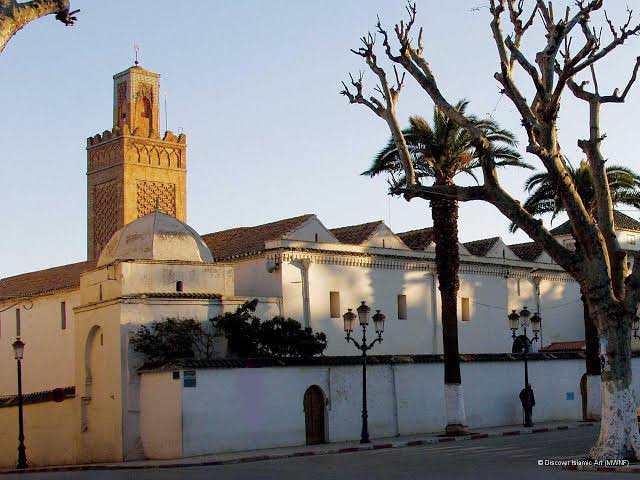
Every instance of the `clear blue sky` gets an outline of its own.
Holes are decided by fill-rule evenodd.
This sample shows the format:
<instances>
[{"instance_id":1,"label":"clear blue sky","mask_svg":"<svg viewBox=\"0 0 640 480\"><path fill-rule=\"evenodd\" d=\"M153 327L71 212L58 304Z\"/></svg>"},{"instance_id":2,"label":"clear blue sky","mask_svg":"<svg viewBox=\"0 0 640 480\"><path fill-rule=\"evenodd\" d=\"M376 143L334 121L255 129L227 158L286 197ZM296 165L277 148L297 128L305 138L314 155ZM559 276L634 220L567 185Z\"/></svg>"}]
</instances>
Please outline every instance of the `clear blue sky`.
<instances>
[{"instance_id":1,"label":"clear blue sky","mask_svg":"<svg viewBox=\"0 0 640 480\"><path fill-rule=\"evenodd\" d=\"M167 93L170 130L181 128L188 134L188 222L202 234L241 225L254 225L312 211L330 228L384 218L396 232L432 225L427 201L388 200L385 180L358 176L389 136L385 123L360 106L351 106L338 94L342 78L365 67L348 49L358 46L358 37L374 26L377 13L388 24L404 15L404 2L391 0L255 1L178 2L166 0L106 1L72 0L73 7L82 9L77 26L66 28L49 16L20 31L0 57L0 90L3 94L0 128L4 137L0 185L3 219L0 240L0 277L81 260L86 258L86 137L112 127L112 75L132 64L134 42L142 45L142 66L162 74L162 90ZM425 26L426 54L445 94L452 102L463 96L471 100L470 110L482 116L494 110L500 95L493 74L498 65L488 26L488 9L469 10L486 2L465 0L419 0L418 24ZM638 84L625 105L606 107L604 112L605 154L615 162L638 168L636 157L640 93ZM498 235L510 242L527 240L524 235L508 236L508 223L492 206L475 203L461 207L460 234L463 241ZM579 161L576 139L586 136L585 108L569 98L561 113L561 140L567 156ZM611 88L625 83L639 49L640 40L634 39L600 69L600 85ZM403 123L410 114L431 115L432 104L409 78L398 108ZM492 115L504 125L523 135L512 105L503 97ZM503 183L521 198L526 171L504 171ZM612 1L611 13L616 19L624 17L624 4ZM530 44L539 46L539 32L531 32ZM628 2L640 12L639 0Z\"/></svg>"}]
</instances>

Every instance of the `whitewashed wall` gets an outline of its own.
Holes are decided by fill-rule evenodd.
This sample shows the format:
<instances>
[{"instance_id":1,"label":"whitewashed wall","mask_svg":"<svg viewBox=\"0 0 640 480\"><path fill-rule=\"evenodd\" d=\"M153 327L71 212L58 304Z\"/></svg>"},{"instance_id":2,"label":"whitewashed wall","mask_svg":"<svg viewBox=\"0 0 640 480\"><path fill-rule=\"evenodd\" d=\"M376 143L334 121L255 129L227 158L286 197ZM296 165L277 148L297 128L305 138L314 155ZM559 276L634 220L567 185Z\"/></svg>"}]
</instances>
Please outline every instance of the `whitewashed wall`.
<instances>
[{"instance_id":1,"label":"whitewashed wall","mask_svg":"<svg viewBox=\"0 0 640 480\"><path fill-rule=\"evenodd\" d=\"M303 397L307 387L318 385L326 397L326 437L329 442L357 440L360 434L361 392L361 366L349 366L334 366L222 369L197 369L195 388L184 388L180 379L181 401L172 402L177 412L182 406L182 454L186 456L305 444ZM442 431L445 424L443 381L443 365L439 363L403 364L390 365L369 365L368 372L369 431L372 438ZM522 410L518 395L523 386L523 366L521 361L490 362L466 362L461 365L468 422L472 428L519 424L522 420ZM554 420L580 420L582 416L579 382L584 370L584 359L530 361L530 380L535 392L534 422ZM151 458L166 458L166 451L154 446L162 444L161 436L174 439L176 432L158 428L165 414L177 419L177 413L163 411L147 415L141 429L141 438L147 455ZM143 373L142 398L151 398L176 386L171 372ZM640 395L640 359L634 359L634 390ZM145 381L146 375L153 375L153 382Z\"/></svg>"},{"instance_id":2,"label":"whitewashed wall","mask_svg":"<svg viewBox=\"0 0 640 480\"><path fill-rule=\"evenodd\" d=\"M75 323L73 310L79 303L79 291L66 292L43 296L33 299L33 307L28 310L22 307L24 302L0 313L0 395L13 395L17 393L16 374L16 364L13 353L12 345L16 337L15 308L21 308L21 338L26 344L23 365L23 391L28 392L48 390L54 388L75 385L74 347L75 343L74 333ZM66 329L61 329L61 309L60 305L62 301L66 302ZM10 306L13 302L0 305L0 309Z\"/></svg>"},{"instance_id":3,"label":"whitewashed wall","mask_svg":"<svg viewBox=\"0 0 640 480\"><path fill-rule=\"evenodd\" d=\"M442 338L440 312L440 291L433 286L434 276L430 271L389 268L372 268L311 262L309 269L309 283L310 325L313 329L327 334L328 342L327 355L353 355L353 346L345 343L342 318L330 318L329 291L340 291L340 310L342 314L349 308L355 309L363 299L374 309L381 309L387 317L385 341L375 349L375 354L401 354L442 353ZM533 283L524 277L518 280L497 275L462 272L459 298L470 298L470 321L459 321L459 346L462 353L491 353L511 351L512 341L506 317L511 309L521 310L526 305L533 312L539 308ZM558 341L571 341L584 339L583 316L578 284L572 281L544 280L540 281L539 307L543 320L543 343L537 343L536 348ZM273 282L282 281L283 308L285 315L303 322L304 316L303 281L301 266L296 262L283 262L279 276L273 276ZM397 294L407 295L408 318L402 321L397 318ZM257 270L264 269L262 263L252 263ZM248 262L242 275L249 276ZM253 291L260 293L256 286Z\"/></svg>"}]
</instances>

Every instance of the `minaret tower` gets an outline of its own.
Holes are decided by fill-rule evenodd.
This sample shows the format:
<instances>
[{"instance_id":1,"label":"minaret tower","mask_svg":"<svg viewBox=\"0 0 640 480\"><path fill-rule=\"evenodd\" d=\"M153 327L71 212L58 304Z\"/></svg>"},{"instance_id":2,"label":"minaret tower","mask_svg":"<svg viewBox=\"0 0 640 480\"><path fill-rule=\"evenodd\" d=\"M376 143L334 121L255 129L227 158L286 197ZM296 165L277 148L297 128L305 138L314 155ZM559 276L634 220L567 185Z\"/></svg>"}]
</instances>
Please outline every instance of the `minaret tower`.
<instances>
[{"instance_id":1,"label":"minaret tower","mask_svg":"<svg viewBox=\"0 0 640 480\"><path fill-rule=\"evenodd\" d=\"M126 224L145 214L158 209L186 223L186 134L175 135L168 130L161 139L159 132L159 75L136 65L114 76L113 128L87 139L87 244L88 260L97 257L114 232Z\"/></svg>"}]
</instances>

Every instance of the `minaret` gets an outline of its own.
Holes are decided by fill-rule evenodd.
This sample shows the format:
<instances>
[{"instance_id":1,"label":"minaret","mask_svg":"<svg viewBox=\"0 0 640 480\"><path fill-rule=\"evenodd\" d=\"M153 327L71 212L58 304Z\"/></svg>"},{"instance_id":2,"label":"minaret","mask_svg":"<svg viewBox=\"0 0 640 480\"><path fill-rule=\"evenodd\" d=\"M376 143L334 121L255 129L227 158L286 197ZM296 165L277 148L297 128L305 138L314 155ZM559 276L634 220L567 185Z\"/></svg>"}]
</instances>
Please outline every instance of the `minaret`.
<instances>
[{"instance_id":1,"label":"minaret","mask_svg":"<svg viewBox=\"0 0 640 480\"><path fill-rule=\"evenodd\" d=\"M96 258L115 231L139 217L157 209L186 222L186 135L181 133L178 137L168 130L161 139L159 132L159 75L136 65L114 76L113 128L87 139L87 245L88 259Z\"/></svg>"}]
</instances>

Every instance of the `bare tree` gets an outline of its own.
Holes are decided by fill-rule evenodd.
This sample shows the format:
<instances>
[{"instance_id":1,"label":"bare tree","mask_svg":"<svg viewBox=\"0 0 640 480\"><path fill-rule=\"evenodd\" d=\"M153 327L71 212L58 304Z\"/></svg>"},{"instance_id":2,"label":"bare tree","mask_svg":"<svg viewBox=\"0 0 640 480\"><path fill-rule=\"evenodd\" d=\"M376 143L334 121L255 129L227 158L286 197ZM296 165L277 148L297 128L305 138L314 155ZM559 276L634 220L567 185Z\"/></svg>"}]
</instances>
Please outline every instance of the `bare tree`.
<instances>
[{"instance_id":1,"label":"bare tree","mask_svg":"<svg viewBox=\"0 0 640 480\"><path fill-rule=\"evenodd\" d=\"M70 0L35 0L24 2L19 2L15 0L0 0L0 54L2 52L9 41L18 31L32 21L48 15L54 14L58 20L68 26L72 26L77 19L75 16L80 10L70 11Z\"/></svg>"},{"instance_id":2,"label":"bare tree","mask_svg":"<svg viewBox=\"0 0 640 480\"><path fill-rule=\"evenodd\" d=\"M608 96L599 93L595 71L595 64L640 31L640 25L631 26L633 16L630 10L623 26L616 27L605 12L608 40L604 40L601 30L591 26L592 17L602 9L604 0L578 0L556 17L551 1L537 0L531 11L525 14L523 0L490 0L490 27L499 58L499 70L494 76L518 112L527 137L527 151L537 157L553 180L568 216L576 244L576 251L566 248L512 196L501 187L486 135L445 98L424 55L423 29L413 38L416 4L407 4L408 19L395 25L395 35L390 35L378 20L376 31L381 39L381 50L394 67L396 86L390 86L384 68L378 63L375 53L376 37L370 34L362 38L363 47L353 52L363 57L379 83L377 90L380 97L365 98L362 76L342 92L353 103L363 104L386 121L402 158L407 182L394 190L408 199L419 198L428 200L448 198L463 201L479 200L491 203L506 217L524 231L562 267L578 281L597 324L602 368L602 419L599 439L589 453L593 459L640 458L640 438L636 416L636 406L631 384L631 327L640 297L640 260L634 263L632 272L628 271L626 254L617 241L614 229L611 198L600 146L605 137L600 132L599 108L606 103L623 103L636 78L640 57L636 63L621 95L618 89ZM426 186L417 182L395 110L405 71L409 74L447 117L471 133L482 163L483 185L469 187L438 185ZM598 208L593 216L586 209L567 170L557 133L557 124L562 96L567 90L590 105L589 138L578 142L590 164ZM530 26L537 21L541 22L545 35L540 49L532 61L521 50L522 41ZM521 68L535 91L533 98L528 100L514 78L515 68ZM585 82L578 83L574 78L586 70L591 72L594 91L587 91ZM509 29L506 33L502 23L505 18Z\"/></svg>"}]
</instances>

